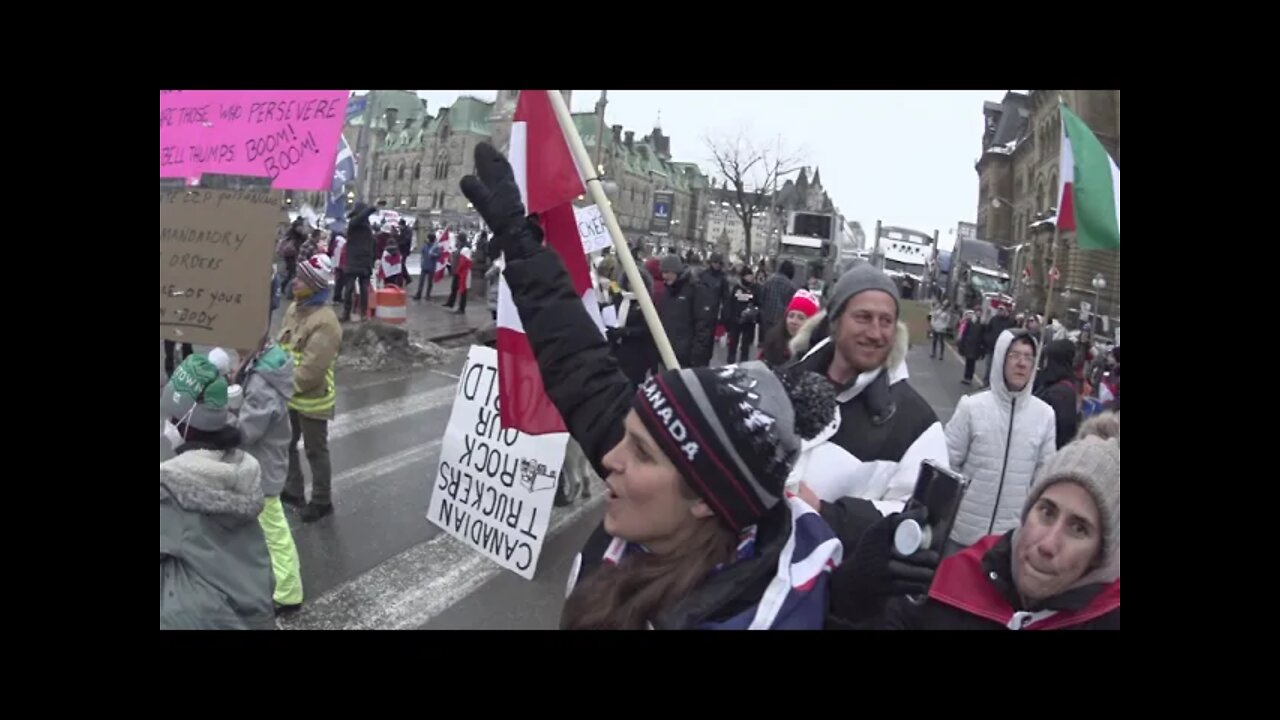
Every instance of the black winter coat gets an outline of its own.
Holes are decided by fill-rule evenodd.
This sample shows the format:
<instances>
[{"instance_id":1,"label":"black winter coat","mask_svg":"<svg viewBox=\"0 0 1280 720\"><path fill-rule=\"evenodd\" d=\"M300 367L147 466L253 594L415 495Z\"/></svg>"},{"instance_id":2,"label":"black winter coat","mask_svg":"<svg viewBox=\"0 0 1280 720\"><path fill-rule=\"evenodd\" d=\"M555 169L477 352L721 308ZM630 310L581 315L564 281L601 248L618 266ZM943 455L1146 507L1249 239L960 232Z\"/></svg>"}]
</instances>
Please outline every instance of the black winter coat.
<instances>
[{"instance_id":1,"label":"black winter coat","mask_svg":"<svg viewBox=\"0 0 1280 720\"><path fill-rule=\"evenodd\" d=\"M1053 408L1056 420L1056 433L1057 445L1059 449L1074 439L1079 424L1078 405L1078 393L1072 365L1074 353L1074 345L1068 340L1058 340L1050 343L1044 350L1045 366L1044 370L1037 374L1035 382L1035 396L1047 403Z\"/></svg>"},{"instance_id":2,"label":"black winter coat","mask_svg":"<svg viewBox=\"0 0 1280 720\"><path fill-rule=\"evenodd\" d=\"M997 341L1001 333L1016 326L1015 320L1011 317L1003 317L997 314L992 317L988 323L984 326L983 341L983 355L988 355L994 353Z\"/></svg>"},{"instance_id":3,"label":"black winter coat","mask_svg":"<svg viewBox=\"0 0 1280 720\"><path fill-rule=\"evenodd\" d=\"M664 294L658 298L657 309L664 329L670 342L677 361L684 368L692 365L696 326L696 285L689 270L685 269L673 284L668 285Z\"/></svg>"},{"instance_id":4,"label":"black winter coat","mask_svg":"<svg viewBox=\"0 0 1280 720\"><path fill-rule=\"evenodd\" d=\"M716 327L719 323L725 298L728 288L728 282L724 272L707 269L698 275L695 282L695 295L694 332L691 353L691 366L704 367L709 365L713 355Z\"/></svg>"},{"instance_id":5,"label":"black winter coat","mask_svg":"<svg viewBox=\"0 0 1280 720\"><path fill-rule=\"evenodd\" d=\"M369 219L375 212L376 208L366 207L355 215L349 222L345 252L346 263L344 270L345 274L355 276L368 274L372 272L375 259L375 243L373 231L370 225Z\"/></svg>"},{"instance_id":6,"label":"black winter coat","mask_svg":"<svg viewBox=\"0 0 1280 720\"><path fill-rule=\"evenodd\" d=\"M623 422L631 407L636 388L620 371L605 338L601 336L578 296L559 256L552 250L541 248L526 259L508 259L504 274L519 312L525 332L538 363L546 392L559 411L571 436L576 440L600 477L608 476L602 465L602 459L624 436Z\"/></svg>"},{"instance_id":7,"label":"black winter coat","mask_svg":"<svg viewBox=\"0 0 1280 720\"><path fill-rule=\"evenodd\" d=\"M771 329L784 319L787 307L798 288L791 279L779 272L774 274L761 288L758 299L761 309L761 329L763 333Z\"/></svg>"},{"instance_id":8,"label":"black winter coat","mask_svg":"<svg viewBox=\"0 0 1280 720\"><path fill-rule=\"evenodd\" d=\"M983 353L983 336L984 326L975 319L968 324L963 335L958 341L958 349L961 355L967 359L979 359Z\"/></svg>"},{"instance_id":9,"label":"black winter coat","mask_svg":"<svg viewBox=\"0 0 1280 720\"><path fill-rule=\"evenodd\" d=\"M660 359L650 331L637 302L633 301L623 326L611 331L611 336L616 342L616 356L621 370L632 383L639 385L643 380L646 372L656 367Z\"/></svg>"},{"instance_id":10,"label":"black winter coat","mask_svg":"<svg viewBox=\"0 0 1280 720\"><path fill-rule=\"evenodd\" d=\"M748 281L741 281L729 289L726 296L721 321L726 327L731 329L747 325L756 325L759 321L758 288L755 283ZM744 323L744 314L747 315Z\"/></svg>"}]
</instances>

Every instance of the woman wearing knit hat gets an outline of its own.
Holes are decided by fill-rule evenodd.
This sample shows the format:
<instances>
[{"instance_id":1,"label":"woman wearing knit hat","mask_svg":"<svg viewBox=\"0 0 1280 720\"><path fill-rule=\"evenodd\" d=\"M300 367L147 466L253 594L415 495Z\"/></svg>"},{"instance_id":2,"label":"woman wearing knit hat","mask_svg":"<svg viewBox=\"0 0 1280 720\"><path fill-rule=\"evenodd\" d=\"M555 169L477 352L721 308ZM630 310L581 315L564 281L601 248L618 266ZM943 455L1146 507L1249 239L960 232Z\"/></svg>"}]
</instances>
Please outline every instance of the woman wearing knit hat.
<instances>
[{"instance_id":1,"label":"woman wearing knit hat","mask_svg":"<svg viewBox=\"0 0 1280 720\"><path fill-rule=\"evenodd\" d=\"M306 522L314 521L333 513L330 495L331 467L328 446L328 422L333 418L336 399L334 372L343 332L335 311L326 304L332 279L332 264L327 255L319 254L298 264L298 276L294 283L295 302L288 309L282 322L277 339L283 349L291 354L294 362L294 391L289 403L292 430L286 486L280 496L283 503L302 507L301 517ZM297 450L298 439L305 439L306 454L312 473L312 496L310 504L306 504L304 478Z\"/></svg>"},{"instance_id":2,"label":"woman wearing knit hat","mask_svg":"<svg viewBox=\"0 0 1280 720\"><path fill-rule=\"evenodd\" d=\"M806 339L810 333L803 332L806 328L811 333L813 326L808 322L819 314L820 306L819 299L810 291L802 289L796 291L786 308L783 322L778 324L768 331L761 349L761 358L770 365L776 367L784 365L789 362L792 356L791 342L803 335Z\"/></svg>"},{"instance_id":3,"label":"woman wearing knit hat","mask_svg":"<svg viewBox=\"0 0 1280 720\"><path fill-rule=\"evenodd\" d=\"M991 535L941 563L928 586L928 598L921 606L891 594L884 581L890 576L889 563L904 561L891 547L901 515L891 515L870 528L832 583L832 627L879 629L1120 629L1120 415L1105 413L1084 423L1078 439L1061 449L1041 471L1023 506L1021 526L1002 535ZM882 607L868 616L867 608Z\"/></svg>"},{"instance_id":4,"label":"woman wearing knit hat","mask_svg":"<svg viewBox=\"0 0 1280 720\"><path fill-rule=\"evenodd\" d=\"M164 432L178 455L160 464L160 629L270 629L274 627L272 567L259 519L264 503L258 462L240 448L241 432L231 423L227 379L208 357L196 353L182 362L161 394L160 411L167 419Z\"/></svg>"},{"instance_id":5,"label":"woman wearing knit hat","mask_svg":"<svg viewBox=\"0 0 1280 720\"><path fill-rule=\"evenodd\" d=\"M696 295L697 287L692 272L678 255L668 254L660 262L660 270L665 286L665 292L653 298L661 323L671 345L677 362L683 367L689 366L693 359L696 324Z\"/></svg>"},{"instance_id":6,"label":"woman wearing knit hat","mask_svg":"<svg viewBox=\"0 0 1280 720\"><path fill-rule=\"evenodd\" d=\"M607 344L587 313L558 254L541 244L541 231L526 214L509 164L491 145L481 143L475 152L478 177L463 178L462 190L495 232L495 242L508 260L504 274L539 365L547 392L607 487L606 517L574 564L561 625L571 629L818 628L825 613L828 569L838 564L843 550L818 513L782 490L803 439L817 432L834 416L834 397L826 382L813 374L776 375L761 363L662 372L638 390L618 371Z\"/></svg>"}]
</instances>

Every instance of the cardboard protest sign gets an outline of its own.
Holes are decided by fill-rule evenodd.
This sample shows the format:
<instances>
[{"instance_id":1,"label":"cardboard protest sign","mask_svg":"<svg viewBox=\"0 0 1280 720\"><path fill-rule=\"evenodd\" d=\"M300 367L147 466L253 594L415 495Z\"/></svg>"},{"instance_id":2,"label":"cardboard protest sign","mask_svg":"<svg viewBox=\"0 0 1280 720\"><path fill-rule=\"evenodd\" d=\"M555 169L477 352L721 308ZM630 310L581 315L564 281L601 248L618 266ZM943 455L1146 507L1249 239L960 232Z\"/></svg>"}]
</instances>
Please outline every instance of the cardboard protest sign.
<instances>
[{"instance_id":1,"label":"cardboard protest sign","mask_svg":"<svg viewBox=\"0 0 1280 720\"><path fill-rule=\"evenodd\" d=\"M584 208L574 208L580 236L583 243L584 253L588 254L613 245L600 210L595 204Z\"/></svg>"},{"instance_id":2,"label":"cardboard protest sign","mask_svg":"<svg viewBox=\"0 0 1280 720\"><path fill-rule=\"evenodd\" d=\"M279 194L268 190L176 189L160 189L160 332L162 339L240 349L256 347L268 327L274 237L281 213Z\"/></svg>"},{"instance_id":3,"label":"cardboard protest sign","mask_svg":"<svg viewBox=\"0 0 1280 720\"><path fill-rule=\"evenodd\" d=\"M527 579L533 579L546 532L568 440L567 432L533 436L502 427L500 418L497 350L483 346L472 346L463 370L441 447L441 461L432 481L432 493L428 508L428 520L492 560Z\"/></svg>"},{"instance_id":4,"label":"cardboard protest sign","mask_svg":"<svg viewBox=\"0 0 1280 720\"><path fill-rule=\"evenodd\" d=\"M349 93L345 91L273 91L269 90L213 91L160 91L160 178L183 178L193 183L205 173L270 177L273 189L330 190Z\"/></svg>"}]
</instances>

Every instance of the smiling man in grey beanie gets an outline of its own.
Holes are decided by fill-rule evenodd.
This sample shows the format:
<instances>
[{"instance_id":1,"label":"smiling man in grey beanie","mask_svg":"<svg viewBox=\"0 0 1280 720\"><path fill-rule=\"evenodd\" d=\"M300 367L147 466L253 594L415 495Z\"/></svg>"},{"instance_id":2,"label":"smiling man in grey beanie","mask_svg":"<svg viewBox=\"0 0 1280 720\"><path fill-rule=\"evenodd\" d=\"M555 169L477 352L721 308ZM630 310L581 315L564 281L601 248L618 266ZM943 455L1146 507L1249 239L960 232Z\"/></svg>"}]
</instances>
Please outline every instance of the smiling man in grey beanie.
<instances>
[{"instance_id":1,"label":"smiling man in grey beanie","mask_svg":"<svg viewBox=\"0 0 1280 720\"><path fill-rule=\"evenodd\" d=\"M838 414L834 422L804 450L791 477L793 485L802 481L808 488L803 494L812 502L821 500L823 514L848 546L855 542L860 531L881 515L900 511L912 491L923 459L950 467L944 430L931 406L909 385L905 360L908 335L906 326L899 322L898 287L883 272L864 262L848 270L833 287L825 313L830 321L830 337L817 344L796 363L804 369L823 375L837 387ZM820 322L823 312L809 322Z\"/></svg>"}]
</instances>

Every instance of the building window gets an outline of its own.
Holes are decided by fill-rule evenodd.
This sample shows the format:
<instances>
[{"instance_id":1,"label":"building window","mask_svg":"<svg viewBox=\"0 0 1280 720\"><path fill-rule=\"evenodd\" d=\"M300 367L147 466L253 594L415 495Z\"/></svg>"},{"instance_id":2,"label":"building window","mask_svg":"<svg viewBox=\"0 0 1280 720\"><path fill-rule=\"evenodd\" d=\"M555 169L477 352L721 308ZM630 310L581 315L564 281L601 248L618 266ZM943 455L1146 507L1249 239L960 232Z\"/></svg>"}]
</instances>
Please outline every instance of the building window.
<instances>
[{"instance_id":1,"label":"building window","mask_svg":"<svg viewBox=\"0 0 1280 720\"><path fill-rule=\"evenodd\" d=\"M414 169L413 179L418 181L421 177L421 163L416 163Z\"/></svg>"},{"instance_id":2,"label":"building window","mask_svg":"<svg viewBox=\"0 0 1280 720\"><path fill-rule=\"evenodd\" d=\"M384 165L382 176L382 180L386 182L389 178L390 172L390 167L389 163Z\"/></svg>"}]
</instances>

